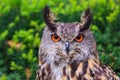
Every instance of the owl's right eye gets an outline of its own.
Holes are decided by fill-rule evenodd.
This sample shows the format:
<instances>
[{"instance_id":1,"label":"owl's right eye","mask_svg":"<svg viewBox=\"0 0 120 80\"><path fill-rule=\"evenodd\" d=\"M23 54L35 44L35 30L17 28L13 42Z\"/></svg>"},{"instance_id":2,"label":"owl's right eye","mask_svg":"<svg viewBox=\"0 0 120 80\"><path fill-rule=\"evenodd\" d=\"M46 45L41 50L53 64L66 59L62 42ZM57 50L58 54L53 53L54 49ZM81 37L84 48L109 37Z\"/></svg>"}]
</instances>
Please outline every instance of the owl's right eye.
<instances>
[{"instance_id":1,"label":"owl's right eye","mask_svg":"<svg viewBox=\"0 0 120 80\"><path fill-rule=\"evenodd\" d=\"M61 39L58 35L54 34L52 34L51 39L55 42L59 42Z\"/></svg>"}]
</instances>

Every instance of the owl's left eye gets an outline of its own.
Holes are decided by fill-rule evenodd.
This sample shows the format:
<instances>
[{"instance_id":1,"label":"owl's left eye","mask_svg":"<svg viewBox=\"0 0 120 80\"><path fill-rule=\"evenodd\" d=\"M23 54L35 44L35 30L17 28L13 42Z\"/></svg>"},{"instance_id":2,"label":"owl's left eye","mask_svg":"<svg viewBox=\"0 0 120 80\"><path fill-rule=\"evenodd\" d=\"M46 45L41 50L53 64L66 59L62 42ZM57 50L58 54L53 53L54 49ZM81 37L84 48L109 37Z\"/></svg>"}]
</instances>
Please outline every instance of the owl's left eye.
<instances>
[{"instance_id":1,"label":"owl's left eye","mask_svg":"<svg viewBox=\"0 0 120 80\"><path fill-rule=\"evenodd\" d=\"M83 40L84 36L81 34L79 34L75 39L76 42L81 42Z\"/></svg>"},{"instance_id":2,"label":"owl's left eye","mask_svg":"<svg viewBox=\"0 0 120 80\"><path fill-rule=\"evenodd\" d=\"M52 34L51 39L55 42L59 42L61 39L58 35L54 34Z\"/></svg>"}]
</instances>

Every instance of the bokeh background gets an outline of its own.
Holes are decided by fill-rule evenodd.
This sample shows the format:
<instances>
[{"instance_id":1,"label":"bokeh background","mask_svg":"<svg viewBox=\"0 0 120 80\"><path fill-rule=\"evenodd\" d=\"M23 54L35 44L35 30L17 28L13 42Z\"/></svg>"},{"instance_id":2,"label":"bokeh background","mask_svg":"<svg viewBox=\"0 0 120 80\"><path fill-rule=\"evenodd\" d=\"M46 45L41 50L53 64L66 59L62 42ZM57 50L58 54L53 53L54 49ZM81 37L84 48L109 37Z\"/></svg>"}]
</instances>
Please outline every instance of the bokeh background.
<instances>
[{"instance_id":1,"label":"bokeh background","mask_svg":"<svg viewBox=\"0 0 120 80\"><path fill-rule=\"evenodd\" d=\"M36 71L38 67L38 51L41 38L43 29L45 25L44 20L43 22L42 12L45 5L49 5L51 9L56 16L58 16L58 20L57 21L67 22L71 22L80 21L80 14L88 7L90 7L94 15L92 24L90 27L93 33L97 43L97 46L100 57L100 59L103 63L108 65L112 67L119 76L120 76L120 0L0 0L0 80L34 80L36 75Z\"/></svg>"}]
</instances>

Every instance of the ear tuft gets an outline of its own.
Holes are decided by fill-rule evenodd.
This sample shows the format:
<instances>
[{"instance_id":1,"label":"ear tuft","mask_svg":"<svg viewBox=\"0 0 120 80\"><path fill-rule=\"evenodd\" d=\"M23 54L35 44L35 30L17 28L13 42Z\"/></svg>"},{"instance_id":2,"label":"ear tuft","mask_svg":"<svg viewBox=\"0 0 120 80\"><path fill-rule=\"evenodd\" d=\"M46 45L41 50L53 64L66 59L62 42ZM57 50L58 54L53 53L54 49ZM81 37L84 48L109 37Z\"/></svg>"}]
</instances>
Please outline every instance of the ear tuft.
<instances>
[{"instance_id":1,"label":"ear tuft","mask_svg":"<svg viewBox=\"0 0 120 80\"><path fill-rule=\"evenodd\" d=\"M43 13L44 20L48 27L53 31L56 29L54 26L55 17L54 17L52 12L50 10L48 6L45 6Z\"/></svg>"},{"instance_id":2,"label":"ear tuft","mask_svg":"<svg viewBox=\"0 0 120 80\"><path fill-rule=\"evenodd\" d=\"M81 19L81 29L79 30L84 30L89 28L90 24L91 24L93 15L90 9L91 8L87 8L85 12L82 14Z\"/></svg>"}]
</instances>

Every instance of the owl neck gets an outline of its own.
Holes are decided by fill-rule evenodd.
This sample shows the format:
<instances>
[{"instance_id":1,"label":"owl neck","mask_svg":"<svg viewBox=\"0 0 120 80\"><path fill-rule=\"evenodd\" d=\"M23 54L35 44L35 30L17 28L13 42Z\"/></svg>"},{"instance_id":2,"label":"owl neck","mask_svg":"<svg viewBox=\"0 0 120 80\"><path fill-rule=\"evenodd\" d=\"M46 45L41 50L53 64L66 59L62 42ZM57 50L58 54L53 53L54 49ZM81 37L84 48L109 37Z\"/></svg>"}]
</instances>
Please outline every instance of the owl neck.
<instances>
[{"instance_id":1,"label":"owl neck","mask_svg":"<svg viewBox=\"0 0 120 80\"><path fill-rule=\"evenodd\" d=\"M44 74L44 73L49 76L50 75L52 75L51 80L68 80L66 79L62 79L67 77L65 76L68 76L74 78L74 77L77 78L78 75L79 77L80 78L80 76L82 76L90 72L91 72L92 69L95 69L93 68L100 65L100 61L99 60L98 55L92 55L90 56L85 59L80 60L76 59L78 60L69 61L68 63L64 61L62 63L60 62L54 62L54 61L50 63L51 62L45 61L46 62L41 62L41 60L39 61L40 67L42 71L42 74ZM43 79L41 80L45 80L47 79ZM78 80L82 80L80 79L78 79ZM72 79L75 80L76 80L76 79Z\"/></svg>"},{"instance_id":2,"label":"owl neck","mask_svg":"<svg viewBox=\"0 0 120 80\"><path fill-rule=\"evenodd\" d=\"M49 80L68 80L66 79L71 77L72 79L73 80L81 80L82 77L86 75L87 77L87 74L91 74L91 76L92 76L96 75L92 73L92 71L94 68L95 67L100 65L99 59L97 57L96 59L92 60L94 59L90 59L84 60L79 62L75 61L69 64L67 64L63 66L62 64L58 66L51 64L44 64L41 69L42 69L42 74L49 75L53 76L49 78L52 78ZM42 77L44 77L43 75Z\"/></svg>"}]
</instances>

